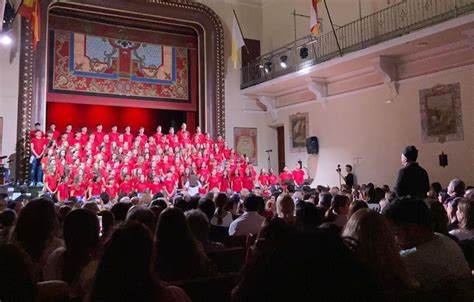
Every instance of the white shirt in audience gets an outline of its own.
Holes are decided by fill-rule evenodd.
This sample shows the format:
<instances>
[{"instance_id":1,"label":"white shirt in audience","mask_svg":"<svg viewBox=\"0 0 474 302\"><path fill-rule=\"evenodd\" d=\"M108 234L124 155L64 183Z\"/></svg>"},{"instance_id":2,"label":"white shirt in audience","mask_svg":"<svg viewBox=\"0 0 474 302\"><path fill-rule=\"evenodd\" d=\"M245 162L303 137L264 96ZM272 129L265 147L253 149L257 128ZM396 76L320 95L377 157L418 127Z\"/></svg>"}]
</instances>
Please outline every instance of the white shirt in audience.
<instances>
[{"instance_id":1,"label":"white shirt in audience","mask_svg":"<svg viewBox=\"0 0 474 302\"><path fill-rule=\"evenodd\" d=\"M262 224L265 218L261 216L255 210L250 212L245 212L239 217L230 224L229 229L229 236L237 236L253 234L257 234L260 230Z\"/></svg>"},{"instance_id":2,"label":"white shirt in audience","mask_svg":"<svg viewBox=\"0 0 474 302\"><path fill-rule=\"evenodd\" d=\"M215 216L211 219L210 224L217 226L225 227L229 227L233 220L232 214L229 212L225 212L225 216L222 217L222 224L219 225L218 222L218 218L219 217ZM217 215L217 210L216 213L215 215Z\"/></svg>"},{"instance_id":3,"label":"white shirt in audience","mask_svg":"<svg viewBox=\"0 0 474 302\"><path fill-rule=\"evenodd\" d=\"M426 289L432 289L444 282L453 281L462 281L469 280L471 273L469 266L459 246L453 240L446 236L435 232L433 239L414 248L401 251L400 253L409 270L421 284Z\"/></svg>"},{"instance_id":4,"label":"white shirt in audience","mask_svg":"<svg viewBox=\"0 0 474 302\"><path fill-rule=\"evenodd\" d=\"M473 239L474 237L474 228L473 230L463 229L455 229L448 232L452 235L456 236L460 241L464 240Z\"/></svg>"}]
</instances>

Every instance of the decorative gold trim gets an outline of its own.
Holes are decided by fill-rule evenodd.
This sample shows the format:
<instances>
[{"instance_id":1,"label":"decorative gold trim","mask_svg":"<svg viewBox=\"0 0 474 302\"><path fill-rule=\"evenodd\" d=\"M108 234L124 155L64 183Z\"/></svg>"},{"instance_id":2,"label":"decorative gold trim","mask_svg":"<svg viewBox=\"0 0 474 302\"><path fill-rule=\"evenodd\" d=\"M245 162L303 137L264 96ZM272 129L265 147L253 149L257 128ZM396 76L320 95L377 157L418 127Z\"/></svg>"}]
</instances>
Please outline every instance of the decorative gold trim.
<instances>
[{"instance_id":1,"label":"decorative gold trim","mask_svg":"<svg viewBox=\"0 0 474 302\"><path fill-rule=\"evenodd\" d=\"M32 30L30 21L22 17L21 22L21 49L20 56L19 91L18 114L17 139L16 154L16 179L19 180L24 181L28 180L30 171L29 166L30 149L29 142L29 129L32 116L33 83L34 61L34 56L32 40Z\"/></svg>"}]
</instances>

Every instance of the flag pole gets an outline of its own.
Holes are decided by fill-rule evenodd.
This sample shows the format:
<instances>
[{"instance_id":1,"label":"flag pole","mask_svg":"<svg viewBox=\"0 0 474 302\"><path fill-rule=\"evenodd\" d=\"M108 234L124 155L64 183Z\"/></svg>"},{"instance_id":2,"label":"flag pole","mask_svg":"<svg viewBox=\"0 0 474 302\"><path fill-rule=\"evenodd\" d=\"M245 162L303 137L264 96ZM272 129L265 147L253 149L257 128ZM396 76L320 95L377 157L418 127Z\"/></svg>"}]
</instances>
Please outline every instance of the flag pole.
<instances>
[{"instance_id":1,"label":"flag pole","mask_svg":"<svg viewBox=\"0 0 474 302\"><path fill-rule=\"evenodd\" d=\"M328 16L332 29L336 42L341 58L343 56L341 48L336 34L332 20L327 4L326 0L323 0Z\"/></svg>"},{"instance_id":2,"label":"flag pole","mask_svg":"<svg viewBox=\"0 0 474 302\"><path fill-rule=\"evenodd\" d=\"M239 20L235 11L235 9L233 9L233 13L236 19L238 27L239 27L240 32L242 35L243 38L243 32L241 28ZM245 41L244 39L244 44L247 54L251 54L250 53L247 46L245 42Z\"/></svg>"}]
</instances>

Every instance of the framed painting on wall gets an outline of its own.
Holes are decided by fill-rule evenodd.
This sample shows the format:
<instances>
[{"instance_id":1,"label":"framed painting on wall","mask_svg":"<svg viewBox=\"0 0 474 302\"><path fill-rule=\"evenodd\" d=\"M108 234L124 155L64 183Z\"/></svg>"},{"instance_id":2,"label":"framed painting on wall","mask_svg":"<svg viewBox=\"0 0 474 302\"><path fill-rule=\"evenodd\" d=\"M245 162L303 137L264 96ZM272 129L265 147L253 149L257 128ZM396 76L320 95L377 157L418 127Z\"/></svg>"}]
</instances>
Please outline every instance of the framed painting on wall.
<instances>
[{"instance_id":1,"label":"framed painting on wall","mask_svg":"<svg viewBox=\"0 0 474 302\"><path fill-rule=\"evenodd\" d=\"M306 139L309 135L309 118L308 113L298 113L289 117L289 128L290 148L291 152L302 152L306 150Z\"/></svg>"},{"instance_id":2,"label":"framed painting on wall","mask_svg":"<svg viewBox=\"0 0 474 302\"><path fill-rule=\"evenodd\" d=\"M460 83L442 85L440 84L428 89L419 90L422 135L422 142L427 143L453 141L462 141L464 138L463 131L462 112L460 94Z\"/></svg>"},{"instance_id":3,"label":"framed painting on wall","mask_svg":"<svg viewBox=\"0 0 474 302\"><path fill-rule=\"evenodd\" d=\"M258 165L257 140L257 128L246 128L234 127L234 148L236 152L239 156L245 156L249 157L250 161L254 166Z\"/></svg>"}]
</instances>

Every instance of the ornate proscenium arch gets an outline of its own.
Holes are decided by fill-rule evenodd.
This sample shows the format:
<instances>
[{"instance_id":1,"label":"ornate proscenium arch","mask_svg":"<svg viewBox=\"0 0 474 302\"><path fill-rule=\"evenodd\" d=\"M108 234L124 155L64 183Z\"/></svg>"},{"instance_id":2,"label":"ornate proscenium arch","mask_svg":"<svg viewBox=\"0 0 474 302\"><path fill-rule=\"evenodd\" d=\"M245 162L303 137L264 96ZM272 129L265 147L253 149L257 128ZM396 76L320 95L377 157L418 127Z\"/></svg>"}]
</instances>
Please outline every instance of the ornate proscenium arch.
<instances>
[{"instance_id":1,"label":"ornate proscenium arch","mask_svg":"<svg viewBox=\"0 0 474 302\"><path fill-rule=\"evenodd\" d=\"M28 130L35 122L45 122L46 116L47 74L48 30L47 17L50 10L59 8L80 13L119 18L126 24L127 20L135 20L157 24L161 23L165 24L191 28L198 33L199 47L199 124L214 137L225 133L224 94L224 35L222 23L214 11L205 5L191 0L122 0L118 1L102 0L75 0L67 1L47 0L41 2L42 27L41 32L42 39L39 43L37 49L33 53L31 37L31 29L29 21L22 19L21 49L20 56L20 83L19 87L17 165L18 179L23 180L28 178L29 141Z\"/></svg>"}]
</instances>

